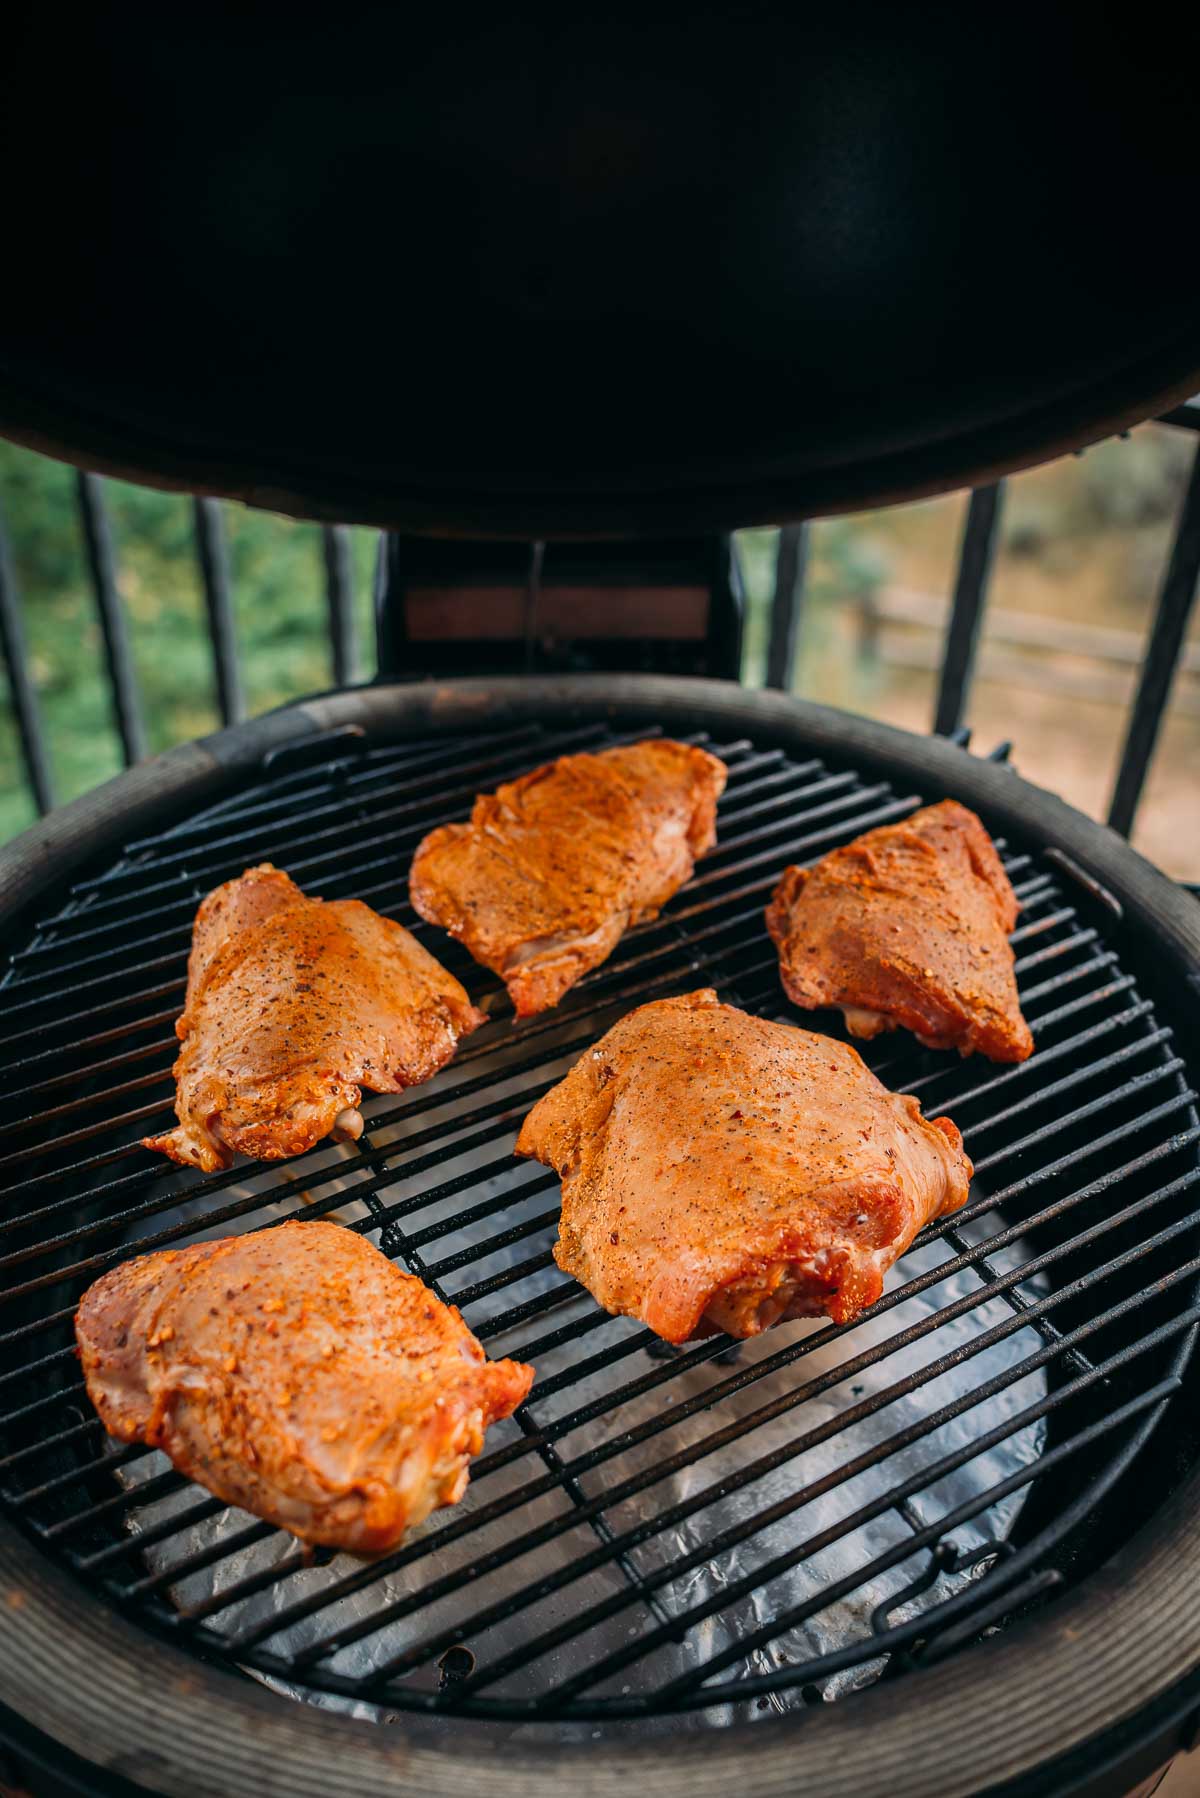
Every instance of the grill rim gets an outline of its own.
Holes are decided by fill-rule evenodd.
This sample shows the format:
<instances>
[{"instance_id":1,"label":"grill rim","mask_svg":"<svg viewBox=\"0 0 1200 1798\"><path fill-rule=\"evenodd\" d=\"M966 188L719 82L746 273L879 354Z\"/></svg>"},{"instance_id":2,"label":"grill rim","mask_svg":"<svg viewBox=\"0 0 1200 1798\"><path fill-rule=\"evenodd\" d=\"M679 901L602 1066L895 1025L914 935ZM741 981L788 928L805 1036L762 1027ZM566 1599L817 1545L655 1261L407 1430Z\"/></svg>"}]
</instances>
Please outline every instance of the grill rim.
<instances>
[{"instance_id":1,"label":"grill rim","mask_svg":"<svg viewBox=\"0 0 1200 1798\"><path fill-rule=\"evenodd\" d=\"M1187 404L1200 384L1194 328L1172 331L1149 352L1053 399L937 437L875 452L866 460L811 470L770 457L748 471L744 455L717 472L671 480L640 469L633 487L601 481L586 491L535 486L516 495L454 477L430 482L409 469L389 470L384 487L357 479L342 457L316 468L278 458L265 482L260 457L224 462L190 444L182 455L126 425L83 415L72 392L65 424L52 395L38 385L23 385L11 364L4 372L0 416L3 437L91 473L163 490L220 497L324 525L352 524L485 541L616 539L779 523L911 502L963 487L980 487L1073 452Z\"/></svg>"},{"instance_id":2,"label":"grill rim","mask_svg":"<svg viewBox=\"0 0 1200 1798\"><path fill-rule=\"evenodd\" d=\"M156 1638L154 1686L145 1680L147 1637L0 1518L0 1690L28 1724L88 1760L171 1793L355 1792L368 1776L381 1791L557 1793L568 1770L581 1792L615 1793L619 1782L652 1773L666 1794L727 1790L731 1775L756 1794L789 1793L795 1785L796 1730L803 1721L806 1772L818 1790L835 1794L873 1788L883 1766L896 1792L970 1793L1005 1783L1084 1745L1166 1697L1200 1666L1200 1534L1190 1525L1200 1499L1200 1467L1157 1515L1103 1567L1038 1615L942 1664L856 1695L854 1703L789 1718L631 1744L614 1729L602 1747L551 1742L535 1727L499 1761L465 1724L405 1717L402 1732L331 1715L275 1696ZM285 745L354 724L375 741L521 722L588 719L752 734L796 752L847 756L871 771L944 789L1010 827L1067 851L1119 899L1164 960L1164 975L1195 983L1200 965L1200 907L1117 836L1005 767L972 757L944 739L920 737L834 709L720 682L648 676L573 676L384 686L328 693L216 734L122 775L39 824L0 853L0 933L7 935L27 906L81 865L169 813L217 797Z\"/></svg>"}]
</instances>

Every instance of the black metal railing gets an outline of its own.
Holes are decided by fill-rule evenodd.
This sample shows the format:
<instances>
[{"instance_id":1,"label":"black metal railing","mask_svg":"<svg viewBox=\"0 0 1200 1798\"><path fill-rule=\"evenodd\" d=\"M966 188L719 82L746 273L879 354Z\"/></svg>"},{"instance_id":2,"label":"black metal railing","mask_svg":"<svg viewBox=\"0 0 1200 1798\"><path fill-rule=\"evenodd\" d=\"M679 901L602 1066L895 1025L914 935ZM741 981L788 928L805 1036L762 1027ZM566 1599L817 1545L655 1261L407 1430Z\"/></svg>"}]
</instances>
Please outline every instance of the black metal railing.
<instances>
[{"instance_id":1,"label":"black metal railing","mask_svg":"<svg viewBox=\"0 0 1200 1798\"><path fill-rule=\"evenodd\" d=\"M1159 422L1198 434L1191 472L1167 558L1108 812L1108 823L1127 836L1132 828L1171 693L1200 576L1200 402L1200 397L1165 414ZM947 736L960 732L967 714L1007 484L1002 481L972 491L959 552L950 613L944 636L932 729ZM79 471L77 499L89 577L100 629L112 717L126 767L143 757L147 740L102 477ZM245 716L245 699L235 631L230 572L221 502L199 496L193 500L193 541L205 606L216 708L225 725ZM0 519L0 645L9 687L24 784L40 814L53 808L56 797L46 730L31 669L12 563ZM766 663L766 685L789 688L804 622L809 525L784 524L777 545ZM343 526L325 526L322 533L325 602L333 677L340 686L360 678L364 666L356 631L349 531ZM387 559L381 537L377 579L386 580Z\"/></svg>"},{"instance_id":2,"label":"black metal railing","mask_svg":"<svg viewBox=\"0 0 1200 1798\"><path fill-rule=\"evenodd\" d=\"M1126 836L1131 831L1170 696L1200 578L1200 436L1169 550L1107 817L1108 824ZM972 491L958 558L951 612L945 634L932 729L939 734L954 735L965 719L998 536L1006 483L1002 481ZM767 685L788 688L803 614L808 525L785 526L779 534L767 664ZM1159 422L1200 434L1200 396L1165 415Z\"/></svg>"}]
</instances>

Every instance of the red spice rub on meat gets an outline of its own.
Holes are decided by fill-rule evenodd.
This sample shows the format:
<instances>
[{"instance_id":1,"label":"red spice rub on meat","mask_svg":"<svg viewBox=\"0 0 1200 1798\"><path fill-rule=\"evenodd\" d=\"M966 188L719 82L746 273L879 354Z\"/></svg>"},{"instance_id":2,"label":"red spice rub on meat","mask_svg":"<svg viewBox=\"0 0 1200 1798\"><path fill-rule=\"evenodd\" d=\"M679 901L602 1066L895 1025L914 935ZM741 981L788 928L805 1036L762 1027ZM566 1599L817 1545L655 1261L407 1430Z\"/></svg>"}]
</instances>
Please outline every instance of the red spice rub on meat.
<instances>
[{"instance_id":1,"label":"red spice rub on meat","mask_svg":"<svg viewBox=\"0 0 1200 1798\"><path fill-rule=\"evenodd\" d=\"M1033 1053L1033 1038L1021 1013L1008 938L1018 916L1019 904L989 835L975 813L949 799L919 811L903 822L874 830L830 854L811 869L787 868L766 912L767 928L779 951L781 979L791 1002L806 1009L842 1007L851 1034L865 1038L898 1026L911 1030L926 1047L982 1053L996 1062L1020 1062Z\"/></svg>"},{"instance_id":2,"label":"red spice rub on meat","mask_svg":"<svg viewBox=\"0 0 1200 1798\"><path fill-rule=\"evenodd\" d=\"M260 1232L137 1257L108 1272L85 1293L77 1314L76 1333L89 1395L111 1435L164 1451L179 1470L224 1500L281 1526L306 1541L368 1554L387 1550L433 1509L458 1502L488 1426L511 1413L528 1393L534 1370L511 1360L490 1362L458 1313L358 1234L329 1222L289 1222Z\"/></svg>"},{"instance_id":3,"label":"red spice rub on meat","mask_svg":"<svg viewBox=\"0 0 1200 1798\"><path fill-rule=\"evenodd\" d=\"M443 826L426 837L417 850L410 876L410 897L419 915L460 939L475 959L502 976L519 1018L554 1007L576 981L607 958L627 927L653 918L693 872L694 862L715 843L715 806L726 781L725 765L702 749L667 740L653 740L591 754L567 755L477 799L469 822Z\"/></svg>"},{"instance_id":4,"label":"red spice rub on meat","mask_svg":"<svg viewBox=\"0 0 1200 1798\"><path fill-rule=\"evenodd\" d=\"M528 1114L515 1148L558 1170L564 1187L556 1261L610 1311L635 1316L673 1344L720 1329L745 1338L784 1318L825 1314L841 1323L879 1298L885 1273L927 1222L964 1204L972 1168L950 1119L925 1120L916 1099L888 1092L848 1045L720 1004L712 989L641 1006L621 1019Z\"/></svg>"},{"instance_id":5,"label":"red spice rub on meat","mask_svg":"<svg viewBox=\"0 0 1200 1798\"><path fill-rule=\"evenodd\" d=\"M185 1008L175 1028L183 1046L175 1063L177 1128L144 1140L145 1146L207 1171L229 1167L236 1152L271 1160L302 1153L330 1134L356 1139L364 1126L357 1108L363 1091L396 1092L430 1078L453 1056L459 1038L485 1021L462 987L405 928L355 900L327 902L305 896L287 874L265 863L216 889L202 901L194 925Z\"/></svg>"}]
</instances>

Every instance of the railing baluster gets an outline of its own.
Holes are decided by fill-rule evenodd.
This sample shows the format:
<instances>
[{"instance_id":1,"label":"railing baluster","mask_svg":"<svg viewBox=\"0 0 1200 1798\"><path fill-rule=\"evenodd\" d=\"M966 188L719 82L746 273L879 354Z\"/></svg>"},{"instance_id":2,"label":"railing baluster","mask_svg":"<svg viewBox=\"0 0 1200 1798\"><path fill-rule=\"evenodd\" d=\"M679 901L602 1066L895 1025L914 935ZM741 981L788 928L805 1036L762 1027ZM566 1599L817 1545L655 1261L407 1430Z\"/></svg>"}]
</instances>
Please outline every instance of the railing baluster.
<instances>
[{"instance_id":1,"label":"railing baluster","mask_svg":"<svg viewBox=\"0 0 1200 1798\"><path fill-rule=\"evenodd\" d=\"M1179 519L1146 652L1108 816L1109 826L1127 836L1131 829L1170 694L1200 576L1200 450L1198 446Z\"/></svg>"},{"instance_id":2,"label":"railing baluster","mask_svg":"<svg viewBox=\"0 0 1200 1798\"><path fill-rule=\"evenodd\" d=\"M353 574L349 532L345 526L324 526L322 536L334 684L340 688L350 683L356 678L358 657L353 604Z\"/></svg>"},{"instance_id":3,"label":"railing baluster","mask_svg":"<svg viewBox=\"0 0 1200 1798\"><path fill-rule=\"evenodd\" d=\"M26 777L40 815L48 812L54 805L53 787L38 698L31 676L23 624L6 533L0 519L0 651L3 655Z\"/></svg>"},{"instance_id":4,"label":"railing baluster","mask_svg":"<svg viewBox=\"0 0 1200 1798\"><path fill-rule=\"evenodd\" d=\"M985 601L997 541L1004 486L1003 482L972 491L962 539L952 612L947 635L933 729L937 734L950 735L961 725L972 678Z\"/></svg>"},{"instance_id":5,"label":"railing baluster","mask_svg":"<svg viewBox=\"0 0 1200 1798\"><path fill-rule=\"evenodd\" d=\"M102 631L114 713L126 767L141 759L147 750L124 607L118 590L111 529L100 476L81 470L77 472L77 487L87 558Z\"/></svg>"},{"instance_id":6,"label":"railing baluster","mask_svg":"<svg viewBox=\"0 0 1200 1798\"><path fill-rule=\"evenodd\" d=\"M227 550L220 506L215 499L197 497L193 502L195 532L212 647L217 705L223 725L239 722L245 716L237 654Z\"/></svg>"},{"instance_id":7,"label":"railing baluster","mask_svg":"<svg viewBox=\"0 0 1200 1798\"><path fill-rule=\"evenodd\" d=\"M808 553L809 528L806 522L783 526L779 532L766 673L766 686L786 691L790 686L795 664L803 606L803 595Z\"/></svg>"},{"instance_id":8,"label":"railing baluster","mask_svg":"<svg viewBox=\"0 0 1200 1798\"><path fill-rule=\"evenodd\" d=\"M398 638L404 610L399 604L389 604L390 563L389 533L382 529L377 536L372 582L372 608L375 627L377 672L383 678L397 677L400 660Z\"/></svg>"}]
</instances>

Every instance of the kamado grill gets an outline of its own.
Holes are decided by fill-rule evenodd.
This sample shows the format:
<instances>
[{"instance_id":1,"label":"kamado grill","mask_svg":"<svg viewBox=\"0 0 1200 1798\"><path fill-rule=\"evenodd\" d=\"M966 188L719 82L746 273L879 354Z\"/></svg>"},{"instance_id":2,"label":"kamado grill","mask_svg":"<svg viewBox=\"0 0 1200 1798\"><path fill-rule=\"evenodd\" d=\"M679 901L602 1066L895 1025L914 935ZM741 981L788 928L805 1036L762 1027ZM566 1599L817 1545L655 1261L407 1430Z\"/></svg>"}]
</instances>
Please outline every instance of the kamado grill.
<instances>
[{"instance_id":1,"label":"kamado grill","mask_svg":"<svg viewBox=\"0 0 1200 1798\"><path fill-rule=\"evenodd\" d=\"M1108 117L1132 44L1080 45L1052 18L1031 63L990 23L970 45L879 17L863 45L777 38L768 85L791 99L746 123L726 94L754 47L741 27L698 20L688 42L600 51L581 25L471 39L455 48L478 130L436 112L434 48L405 45L401 123L364 125L339 43L240 44L229 105L273 93L280 139L221 123L211 159L196 158L188 107L213 73L213 47L105 21L102 147L81 178L91 205L98 164L190 195L204 348L162 364L120 257L101 309L63 342L44 306L0 376L0 422L8 432L106 470L396 527L379 565L380 683L298 704L156 758L54 815L0 855L4 977L0 1355L0 1783L44 1792L335 1793L790 1793L1132 1792L1200 1723L1200 1455L1193 1348L1200 1317L1200 907L1120 839L969 746L960 722L1004 470L1175 406L1200 384L1200 334L1186 282L1145 264L1097 289L1095 183L1077 193L1065 149L1083 127L1144 200L1129 241L1178 201L1188 169L1178 117L1166 103ZM921 1236L867 1316L669 1348L635 1322L607 1315L553 1264L558 1178L510 1153L527 1108L632 1005L704 986L759 1016L793 1022L761 915L779 872L947 795L979 811L1024 907L1013 942L1034 1057L1009 1068L925 1051L903 1032L864 1046L885 1082L958 1121L977 1171L968 1207ZM83 1288L137 1250L259 1228L287 1217L337 1217L455 1302L488 1350L535 1363L535 1390L474 1463L469 1493L374 1563L313 1551L186 1483L160 1456L111 1444L85 1398L70 1325ZM173 1042L195 905L216 884L268 859L324 898L357 897L416 930L489 1016L429 1085L366 1103L362 1140L208 1177L167 1167L137 1145L171 1117ZM636 928L556 1009L516 1026L501 985L408 906L407 866L421 837L500 783L557 755L661 733L712 748L729 766L715 849L655 922ZM740 598L725 528L975 482L934 739L695 674L735 671ZM341 151L304 190L312 227L370 212L422 144L415 240L450 257L421 294L377 280L355 336L351 298L325 268L264 349L261 321L296 268L295 211L278 220L273 181L313 122L304 91ZM1149 757L1200 562L1200 476L1177 534L1118 794L1126 825ZM1059 236L1053 305L1022 311L1004 281L969 304L921 261L982 270L995 206ZM571 185L604 253L647 268L644 299L592 295L590 360L574 357L588 238L563 200ZM684 304L712 218L766 284L755 299L716 269L704 299ZM381 361L371 398L348 399L319 355L301 407L298 368L344 324L348 375L367 345ZM789 662L803 527L783 532L770 666ZM526 410L499 454L510 389L542 393L559 436L551 466ZM385 355L378 287L404 325L430 330L416 371ZM781 385L728 436L730 394L774 358ZM248 273L252 326L209 277L218 239ZM423 412L461 359L456 433ZM100 109L89 80L62 123L81 146ZM889 270L898 304L872 337L866 296ZM654 393L640 441L622 457L631 394ZM877 118L887 156L838 134ZM564 356L578 381L571 408L550 375ZM684 376L703 347L707 409ZM969 116L977 160L948 155ZM681 271L651 247L666 218ZM795 180L809 189L794 218L779 196ZM55 281L38 263L17 307ZM413 429L395 431L405 376ZM166 267L180 243L156 226Z\"/></svg>"}]
</instances>

